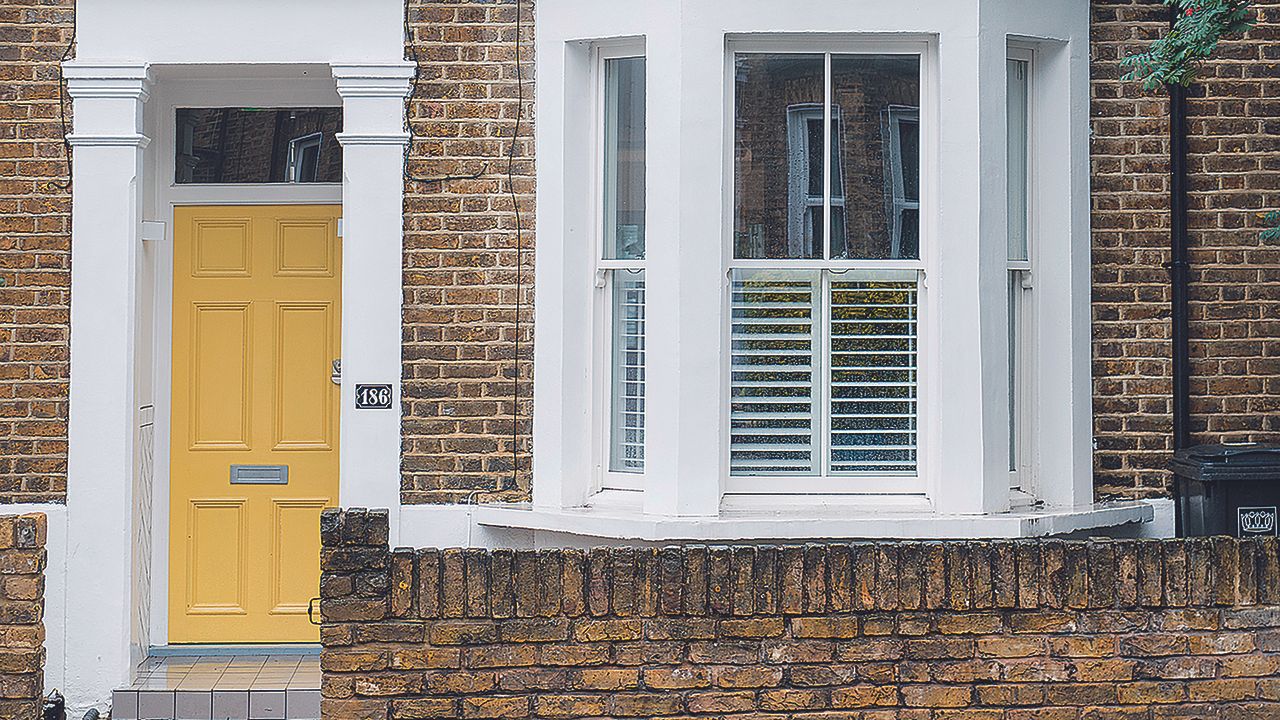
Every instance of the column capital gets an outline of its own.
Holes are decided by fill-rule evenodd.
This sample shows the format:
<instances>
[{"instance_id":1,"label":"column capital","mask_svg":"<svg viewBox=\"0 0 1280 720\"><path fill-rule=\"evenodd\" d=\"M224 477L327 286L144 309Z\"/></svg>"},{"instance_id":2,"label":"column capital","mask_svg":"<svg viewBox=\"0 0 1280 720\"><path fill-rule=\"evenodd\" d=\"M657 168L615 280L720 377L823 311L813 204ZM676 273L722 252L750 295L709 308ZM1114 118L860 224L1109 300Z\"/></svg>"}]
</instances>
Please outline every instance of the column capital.
<instances>
[{"instance_id":1,"label":"column capital","mask_svg":"<svg viewBox=\"0 0 1280 720\"><path fill-rule=\"evenodd\" d=\"M344 131L336 137L343 147L390 145L403 146L411 140L405 124L405 102L411 91L416 68L412 62L386 64L334 64L331 68L337 91L342 99L344 108Z\"/></svg>"},{"instance_id":2,"label":"column capital","mask_svg":"<svg viewBox=\"0 0 1280 720\"><path fill-rule=\"evenodd\" d=\"M103 65L93 64L82 64L75 61L63 62L62 73L67 82L69 95L76 99L94 97L124 99L133 99L144 102L148 99L152 80L150 68L148 63Z\"/></svg>"},{"instance_id":3,"label":"column capital","mask_svg":"<svg viewBox=\"0 0 1280 720\"><path fill-rule=\"evenodd\" d=\"M387 98L394 97L402 99L409 95L415 73L415 65L410 62L389 64L339 64L331 65L331 71L335 80L337 91L344 99L358 97Z\"/></svg>"}]
</instances>

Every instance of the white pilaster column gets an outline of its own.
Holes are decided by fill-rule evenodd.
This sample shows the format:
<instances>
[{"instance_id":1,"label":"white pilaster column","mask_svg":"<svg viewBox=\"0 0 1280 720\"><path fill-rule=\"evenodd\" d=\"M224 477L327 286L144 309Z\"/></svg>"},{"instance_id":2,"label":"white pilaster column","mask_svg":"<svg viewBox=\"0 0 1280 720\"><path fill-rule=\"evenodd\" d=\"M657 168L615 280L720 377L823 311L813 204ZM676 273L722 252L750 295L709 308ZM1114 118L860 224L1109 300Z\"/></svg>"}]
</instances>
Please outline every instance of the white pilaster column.
<instances>
[{"instance_id":1,"label":"white pilaster column","mask_svg":"<svg viewBox=\"0 0 1280 720\"><path fill-rule=\"evenodd\" d=\"M343 148L342 359L340 474L340 499L342 506L362 506L391 509L391 541L394 545L399 533L401 430L401 367L403 203L404 178L403 151L409 137L404 126L405 103L413 75L412 64L335 65L331 68L344 109L344 128L338 139ZM394 393L390 409L355 409L357 384L390 384Z\"/></svg>"},{"instance_id":2,"label":"white pilaster column","mask_svg":"<svg viewBox=\"0 0 1280 720\"><path fill-rule=\"evenodd\" d=\"M143 151L149 140L141 132L150 79L147 65L94 66L69 63L64 68L74 105L73 162L69 444L68 475L67 618L94 620L76 623L76 627L94 630L67 636L66 674L69 708L105 707L112 690L130 680L132 502L134 497L134 449L137 423L135 390L134 349Z\"/></svg>"},{"instance_id":3,"label":"white pilaster column","mask_svg":"<svg viewBox=\"0 0 1280 720\"><path fill-rule=\"evenodd\" d=\"M647 207L648 221L646 320L652 331L647 341L647 483L644 501L645 512L662 516L713 517L719 514L724 463L724 389L722 359L724 291L722 216L712 199L723 183L720 156L704 150L723 145L724 104L708 100L706 88L722 87L724 41L706 28L690 29L682 26L683 3L671 2L656 6L667 14L667 36L650 39L650 47L663 47L663 52L650 52L646 62L648 101ZM665 95L678 98L678 102L663 102Z\"/></svg>"}]
</instances>

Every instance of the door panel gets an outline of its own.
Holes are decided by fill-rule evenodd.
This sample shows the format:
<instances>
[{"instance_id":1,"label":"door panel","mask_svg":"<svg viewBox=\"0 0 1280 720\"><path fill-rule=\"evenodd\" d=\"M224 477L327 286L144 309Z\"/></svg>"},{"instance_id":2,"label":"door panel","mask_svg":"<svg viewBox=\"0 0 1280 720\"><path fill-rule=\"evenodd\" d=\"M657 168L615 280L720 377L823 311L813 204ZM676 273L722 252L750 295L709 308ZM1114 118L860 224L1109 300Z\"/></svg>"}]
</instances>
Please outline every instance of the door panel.
<instances>
[{"instance_id":1,"label":"door panel","mask_svg":"<svg viewBox=\"0 0 1280 720\"><path fill-rule=\"evenodd\" d=\"M331 400L333 386L330 379L333 318L332 304L326 303L288 303L277 305L277 343L273 373L277 390L273 407L276 450L327 450L332 448L334 439L331 435L333 407Z\"/></svg>"},{"instance_id":2,"label":"door panel","mask_svg":"<svg viewBox=\"0 0 1280 720\"><path fill-rule=\"evenodd\" d=\"M309 600L319 594L319 512L336 504L338 489L338 388L330 379L332 361L340 356L340 247L336 232L340 208L335 206L177 207L174 220L173 403L171 436L170 643L315 642L319 634L306 615ZM287 473L241 471L241 481L232 483L232 466L287 466Z\"/></svg>"},{"instance_id":3,"label":"door panel","mask_svg":"<svg viewBox=\"0 0 1280 720\"><path fill-rule=\"evenodd\" d=\"M188 408L192 433L190 446L192 450L228 449L250 450L252 368L251 305L247 303L227 304L192 302L190 381L187 391L191 396Z\"/></svg>"},{"instance_id":4,"label":"door panel","mask_svg":"<svg viewBox=\"0 0 1280 720\"><path fill-rule=\"evenodd\" d=\"M305 614L310 600L315 595L307 589L314 580L315 569L295 559L303 557L319 557L320 547L318 534L310 530L319 527L320 512L329 504L326 498L313 499L279 500L274 502L271 555L274 582L271 589L271 612L275 614Z\"/></svg>"},{"instance_id":5,"label":"door panel","mask_svg":"<svg viewBox=\"0 0 1280 720\"><path fill-rule=\"evenodd\" d=\"M189 517L190 535L193 541L188 543L186 560L191 570L187 584L186 613L200 615L244 615L247 611L244 554L246 542L245 499L192 499L189 503Z\"/></svg>"}]
</instances>

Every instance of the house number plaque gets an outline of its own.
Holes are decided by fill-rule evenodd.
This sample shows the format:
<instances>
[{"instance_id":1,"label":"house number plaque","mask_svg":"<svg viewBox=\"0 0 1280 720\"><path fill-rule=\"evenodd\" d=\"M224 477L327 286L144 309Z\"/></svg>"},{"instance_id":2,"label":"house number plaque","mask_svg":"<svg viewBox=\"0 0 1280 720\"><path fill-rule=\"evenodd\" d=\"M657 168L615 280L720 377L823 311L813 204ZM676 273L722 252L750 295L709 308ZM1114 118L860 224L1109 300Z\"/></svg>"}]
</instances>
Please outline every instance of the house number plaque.
<instances>
[{"instance_id":1,"label":"house number plaque","mask_svg":"<svg viewBox=\"0 0 1280 720\"><path fill-rule=\"evenodd\" d=\"M393 389L391 384L357 384L355 391L355 403L356 409L391 409L393 400Z\"/></svg>"}]
</instances>

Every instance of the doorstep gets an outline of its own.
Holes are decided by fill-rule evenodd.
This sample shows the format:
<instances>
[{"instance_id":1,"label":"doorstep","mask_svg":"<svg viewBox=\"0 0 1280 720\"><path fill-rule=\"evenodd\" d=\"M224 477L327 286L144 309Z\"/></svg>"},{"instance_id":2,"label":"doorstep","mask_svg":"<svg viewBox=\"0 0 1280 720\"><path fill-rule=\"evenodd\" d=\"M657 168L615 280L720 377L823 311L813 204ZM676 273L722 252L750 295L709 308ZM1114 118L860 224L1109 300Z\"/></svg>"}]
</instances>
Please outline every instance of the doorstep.
<instances>
[{"instance_id":1,"label":"doorstep","mask_svg":"<svg viewBox=\"0 0 1280 720\"><path fill-rule=\"evenodd\" d=\"M113 692L111 719L116 720L319 720L321 676L318 654L313 653L270 654L258 648L245 648L240 654L226 654L226 650L210 648L210 654L202 654L201 648L189 648L186 654L170 654L178 651L167 649L164 654L151 656L139 666L137 679L130 687Z\"/></svg>"}]
</instances>

